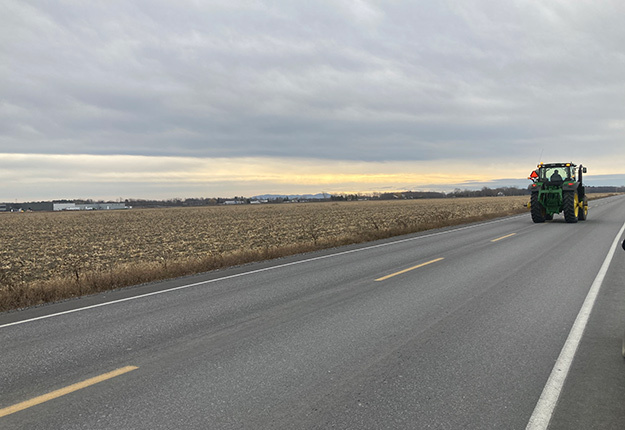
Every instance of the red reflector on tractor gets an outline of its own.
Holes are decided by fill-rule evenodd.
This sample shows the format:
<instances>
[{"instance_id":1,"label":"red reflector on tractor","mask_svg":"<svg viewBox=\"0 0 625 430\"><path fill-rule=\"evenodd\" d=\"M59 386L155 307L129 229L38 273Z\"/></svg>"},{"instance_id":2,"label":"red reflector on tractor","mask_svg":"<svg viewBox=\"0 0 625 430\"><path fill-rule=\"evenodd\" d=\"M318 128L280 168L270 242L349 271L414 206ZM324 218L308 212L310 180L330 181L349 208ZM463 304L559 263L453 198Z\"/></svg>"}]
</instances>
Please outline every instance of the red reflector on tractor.
<instances>
[{"instance_id":1,"label":"red reflector on tractor","mask_svg":"<svg viewBox=\"0 0 625 430\"><path fill-rule=\"evenodd\" d=\"M571 183L568 183L569 186L573 186L575 184Z\"/></svg>"}]
</instances>

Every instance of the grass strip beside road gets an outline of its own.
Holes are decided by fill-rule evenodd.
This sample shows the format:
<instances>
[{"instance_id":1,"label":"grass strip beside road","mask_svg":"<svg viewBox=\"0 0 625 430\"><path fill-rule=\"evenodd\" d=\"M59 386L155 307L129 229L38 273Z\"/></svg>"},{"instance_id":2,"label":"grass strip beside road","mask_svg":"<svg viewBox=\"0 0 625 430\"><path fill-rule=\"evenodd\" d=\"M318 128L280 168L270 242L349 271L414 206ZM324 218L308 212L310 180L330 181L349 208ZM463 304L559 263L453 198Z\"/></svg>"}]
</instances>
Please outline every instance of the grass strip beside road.
<instances>
[{"instance_id":1,"label":"grass strip beside road","mask_svg":"<svg viewBox=\"0 0 625 430\"><path fill-rule=\"evenodd\" d=\"M128 366L94 377L86 380L51 392L11 406L1 409L0 410L0 418L4 417L9 415L60 397L101 382L129 372L139 368L135 366Z\"/></svg>"}]
</instances>

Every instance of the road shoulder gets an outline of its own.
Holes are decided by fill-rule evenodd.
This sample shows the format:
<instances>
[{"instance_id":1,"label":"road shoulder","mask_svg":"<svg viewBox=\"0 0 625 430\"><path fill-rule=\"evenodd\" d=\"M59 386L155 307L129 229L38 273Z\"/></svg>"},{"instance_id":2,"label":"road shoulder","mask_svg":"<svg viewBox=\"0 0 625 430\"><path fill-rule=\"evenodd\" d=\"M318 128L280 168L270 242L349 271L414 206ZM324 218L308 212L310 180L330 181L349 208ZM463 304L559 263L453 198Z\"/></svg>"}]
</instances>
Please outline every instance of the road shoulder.
<instances>
[{"instance_id":1,"label":"road shoulder","mask_svg":"<svg viewBox=\"0 0 625 430\"><path fill-rule=\"evenodd\" d=\"M622 400L625 396L625 360L620 353L625 326L625 254L619 247L609 269L592 312L549 427L551 429L622 429L625 421L625 404Z\"/></svg>"}]
</instances>

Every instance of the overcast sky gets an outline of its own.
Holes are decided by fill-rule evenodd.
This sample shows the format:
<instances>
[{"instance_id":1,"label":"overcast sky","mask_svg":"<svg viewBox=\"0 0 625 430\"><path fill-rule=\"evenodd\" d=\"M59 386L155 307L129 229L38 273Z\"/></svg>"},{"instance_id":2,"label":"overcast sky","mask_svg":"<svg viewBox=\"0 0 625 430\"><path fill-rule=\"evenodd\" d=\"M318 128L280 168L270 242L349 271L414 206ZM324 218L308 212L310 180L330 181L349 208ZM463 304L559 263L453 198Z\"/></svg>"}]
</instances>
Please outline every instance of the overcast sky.
<instances>
[{"instance_id":1,"label":"overcast sky","mask_svg":"<svg viewBox=\"0 0 625 430\"><path fill-rule=\"evenodd\" d=\"M250 195L265 193L303 193L434 189L441 190L488 185L527 185L526 177L539 161L571 161L588 165L588 180L613 185L625 185L625 3L621 1L552 0L290 1L2 1L0 30L0 201L70 198L157 198Z\"/></svg>"}]
</instances>

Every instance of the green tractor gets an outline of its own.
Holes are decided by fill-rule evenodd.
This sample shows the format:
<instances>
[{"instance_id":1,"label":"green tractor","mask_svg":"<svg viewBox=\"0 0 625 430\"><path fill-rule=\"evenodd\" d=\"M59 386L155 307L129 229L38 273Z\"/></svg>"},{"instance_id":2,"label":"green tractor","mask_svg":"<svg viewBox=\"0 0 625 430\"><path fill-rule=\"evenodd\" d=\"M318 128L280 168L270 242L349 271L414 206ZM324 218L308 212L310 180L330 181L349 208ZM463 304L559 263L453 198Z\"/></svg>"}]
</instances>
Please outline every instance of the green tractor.
<instances>
[{"instance_id":1,"label":"green tractor","mask_svg":"<svg viewBox=\"0 0 625 430\"><path fill-rule=\"evenodd\" d=\"M554 214L563 212L565 220L568 224L587 219L588 205L584 187L582 183L582 174L588 170L581 165L577 167L574 163L540 163L535 171L529 177L533 182L529 187L531 198L528 206L531 211L531 216L534 223L542 223L546 220L552 220Z\"/></svg>"}]
</instances>

